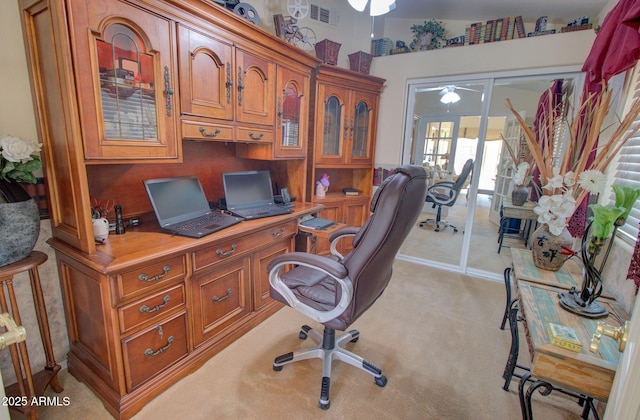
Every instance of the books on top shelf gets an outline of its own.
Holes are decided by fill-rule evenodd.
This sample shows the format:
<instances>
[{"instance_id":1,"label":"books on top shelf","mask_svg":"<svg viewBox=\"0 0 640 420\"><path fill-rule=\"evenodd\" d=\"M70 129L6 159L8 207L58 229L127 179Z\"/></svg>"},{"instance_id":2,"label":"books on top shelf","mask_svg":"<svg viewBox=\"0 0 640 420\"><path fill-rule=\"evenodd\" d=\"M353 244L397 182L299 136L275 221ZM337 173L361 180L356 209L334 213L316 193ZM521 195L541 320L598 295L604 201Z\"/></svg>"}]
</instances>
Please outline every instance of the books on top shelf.
<instances>
[{"instance_id":1,"label":"books on top shelf","mask_svg":"<svg viewBox=\"0 0 640 420\"><path fill-rule=\"evenodd\" d=\"M466 27L464 45L471 45L510 40L516 38L522 38L527 37L524 27L522 16L508 16L481 22L473 22Z\"/></svg>"},{"instance_id":2,"label":"books on top shelf","mask_svg":"<svg viewBox=\"0 0 640 420\"><path fill-rule=\"evenodd\" d=\"M573 328L566 326L553 323L548 323L548 332L550 339L553 344L566 349L577 352L580 352L582 345L574 331Z\"/></svg>"}]
</instances>

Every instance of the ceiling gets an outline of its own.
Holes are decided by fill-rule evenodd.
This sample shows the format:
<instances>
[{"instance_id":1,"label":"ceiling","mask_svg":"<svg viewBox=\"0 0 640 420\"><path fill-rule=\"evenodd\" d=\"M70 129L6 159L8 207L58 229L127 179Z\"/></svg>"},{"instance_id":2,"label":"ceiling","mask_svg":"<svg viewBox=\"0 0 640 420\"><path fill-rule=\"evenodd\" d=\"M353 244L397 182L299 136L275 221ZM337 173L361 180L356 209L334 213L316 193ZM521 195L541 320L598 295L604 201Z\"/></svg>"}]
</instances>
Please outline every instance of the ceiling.
<instances>
[{"instance_id":1,"label":"ceiling","mask_svg":"<svg viewBox=\"0 0 640 420\"><path fill-rule=\"evenodd\" d=\"M385 16L396 18L413 18L420 17L426 19L482 21L507 16L516 16L521 15L527 21L534 21L541 16L548 16L549 22L556 23L563 23L584 16L589 16L593 21L598 15L609 0L396 0L396 8Z\"/></svg>"}]
</instances>

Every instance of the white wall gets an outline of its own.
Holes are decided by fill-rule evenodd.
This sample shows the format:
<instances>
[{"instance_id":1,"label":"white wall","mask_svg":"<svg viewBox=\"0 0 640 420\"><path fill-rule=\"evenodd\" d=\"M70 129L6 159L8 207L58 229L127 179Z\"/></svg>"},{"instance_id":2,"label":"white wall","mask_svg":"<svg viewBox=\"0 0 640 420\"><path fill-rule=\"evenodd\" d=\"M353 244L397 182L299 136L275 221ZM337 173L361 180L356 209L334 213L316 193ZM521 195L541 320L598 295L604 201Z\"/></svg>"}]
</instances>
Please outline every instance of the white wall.
<instances>
[{"instance_id":1,"label":"white wall","mask_svg":"<svg viewBox=\"0 0 640 420\"><path fill-rule=\"evenodd\" d=\"M553 35L519 39L494 43L401 54L374 58L372 62L371 74L387 79L380 102L376 154L376 165L397 165L401 163L401 158L407 95L406 87L409 80L458 75L501 72L549 67L581 66L587 56L595 36L594 31L580 31Z\"/></svg>"}]
</instances>

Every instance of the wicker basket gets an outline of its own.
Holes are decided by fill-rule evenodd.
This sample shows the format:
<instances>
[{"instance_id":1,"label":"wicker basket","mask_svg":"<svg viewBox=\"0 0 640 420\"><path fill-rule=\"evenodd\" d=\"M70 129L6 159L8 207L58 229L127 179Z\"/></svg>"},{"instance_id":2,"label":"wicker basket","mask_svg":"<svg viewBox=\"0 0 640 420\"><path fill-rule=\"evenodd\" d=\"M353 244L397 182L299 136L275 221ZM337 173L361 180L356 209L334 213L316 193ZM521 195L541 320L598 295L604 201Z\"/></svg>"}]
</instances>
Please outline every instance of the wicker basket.
<instances>
[{"instance_id":1,"label":"wicker basket","mask_svg":"<svg viewBox=\"0 0 640 420\"><path fill-rule=\"evenodd\" d=\"M360 72L365 74L369 74L371 62L373 58L373 56L367 53L359 51L348 55L351 70Z\"/></svg>"},{"instance_id":2,"label":"wicker basket","mask_svg":"<svg viewBox=\"0 0 640 420\"><path fill-rule=\"evenodd\" d=\"M321 59L324 63L332 65L337 65L338 57L341 44L326 39L315 44L316 56Z\"/></svg>"}]
</instances>

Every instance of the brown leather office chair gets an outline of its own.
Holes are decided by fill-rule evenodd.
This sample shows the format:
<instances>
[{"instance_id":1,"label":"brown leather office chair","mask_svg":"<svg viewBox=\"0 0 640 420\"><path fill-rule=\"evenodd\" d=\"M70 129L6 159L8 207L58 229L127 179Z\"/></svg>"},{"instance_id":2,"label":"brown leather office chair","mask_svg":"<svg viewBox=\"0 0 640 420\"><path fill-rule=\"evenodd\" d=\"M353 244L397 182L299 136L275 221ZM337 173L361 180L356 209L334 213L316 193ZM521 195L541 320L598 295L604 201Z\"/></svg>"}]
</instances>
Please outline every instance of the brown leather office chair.
<instances>
[{"instance_id":1,"label":"brown leather office chair","mask_svg":"<svg viewBox=\"0 0 640 420\"><path fill-rule=\"evenodd\" d=\"M357 367L374 376L376 384L383 388L388 381L378 366L341 347L348 342L357 342L360 333L354 329L336 339L335 330L344 331L354 322L380 297L390 280L395 256L420 214L426 196L426 174L424 168L417 166L404 166L397 169L378 189L372 199L370 209L372 214L361 228L344 228L331 235L332 250L337 256L327 257L299 252L289 253L275 258L268 266L272 297L324 325L324 334L306 325L302 326L299 336L303 340L309 336L316 342L317 346L284 354L275 358L273 369L279 372L285 364L311 358L323 358L323 373L319 408L328 409L330 404L329 394L332 359L337 359ZM335 251L335 242L346 236L353 236L353 250L343 258ZM283 268L295 265L294 269L281 273Z\"/></svg>"}]
</instances>

